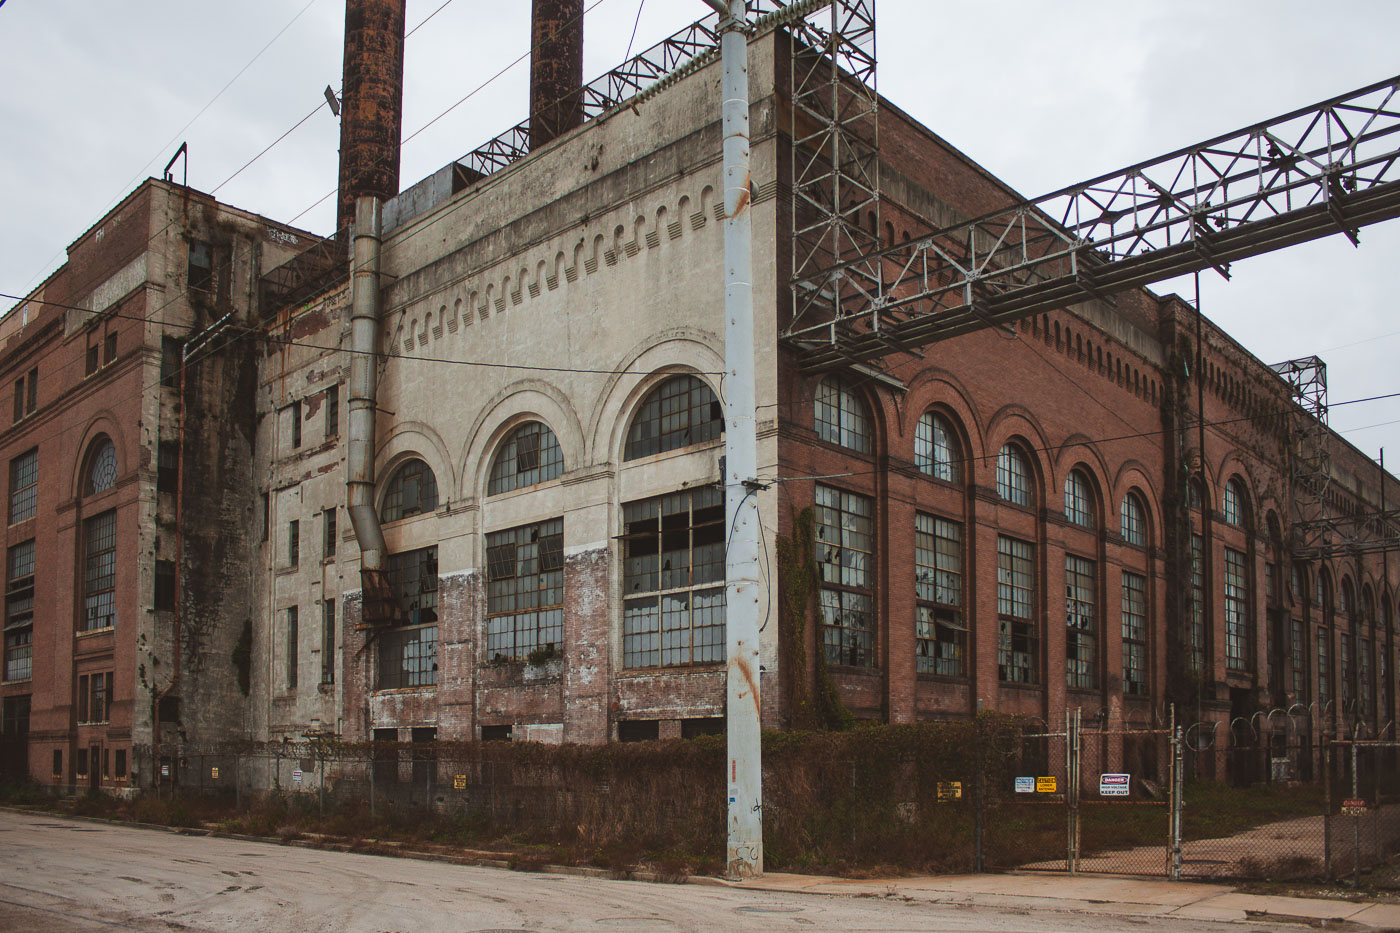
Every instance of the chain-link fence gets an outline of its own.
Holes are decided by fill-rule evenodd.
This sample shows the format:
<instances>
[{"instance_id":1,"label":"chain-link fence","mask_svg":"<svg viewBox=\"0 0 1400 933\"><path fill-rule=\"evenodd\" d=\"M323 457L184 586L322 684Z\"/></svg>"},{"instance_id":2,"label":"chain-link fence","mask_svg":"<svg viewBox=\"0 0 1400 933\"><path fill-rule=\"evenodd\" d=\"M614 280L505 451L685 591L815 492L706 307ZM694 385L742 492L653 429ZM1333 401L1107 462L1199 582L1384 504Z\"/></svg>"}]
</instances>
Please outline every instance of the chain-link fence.
<instances>
[{"instance_id":1,"label":"chain-link fence","mask_svg":"<svg viewBox=\"0 0 1400 933\"><path fill-rule=\"evenodd\" d=\"M764 828L769 867L824 870L871 866L938 872L1014 869L1127 873L1199 879L1340 880L1400 889L1400 742L1369 739L1337 741L1295 729L1263 737L1219 728L1133 725L1069 712L1060 728L1038 721L986 715L971 723L927 723L815 734L772 733L764 736ZM584 859L615 851L617 860L677 857L696 868L723 865L725 743L720 736L686 741L626 743L587 747L504 742L345 744L334 740L134 750L133 767L149 797L185 807L180 818L275 835L318 832L352 839L412 837L462 845L550 845ZM1228 782L1195 777L1208 769L1231 776Z\"/></svg>"}]
</instances>

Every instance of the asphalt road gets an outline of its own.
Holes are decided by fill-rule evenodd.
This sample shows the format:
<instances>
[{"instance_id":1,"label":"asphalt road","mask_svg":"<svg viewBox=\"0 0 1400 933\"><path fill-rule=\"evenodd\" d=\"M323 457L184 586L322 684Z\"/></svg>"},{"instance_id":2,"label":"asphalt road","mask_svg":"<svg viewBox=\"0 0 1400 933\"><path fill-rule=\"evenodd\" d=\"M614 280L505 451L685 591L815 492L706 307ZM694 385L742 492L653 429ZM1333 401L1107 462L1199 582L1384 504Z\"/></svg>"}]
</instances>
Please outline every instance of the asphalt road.
<instances>
[{"instance_id":1,"label":"asphalt road","mask_svg":"<svg viewBox=\"0 0 1400 933\"><path fill-rule=\"evenodd\" d=\"M806 930L879 931L1010 931L1239 930L1235 924L939 904L893 897L851 897L740 890L695 884L667 885L458 866L435 862L323 851L228 839L185 836L152 830L0 810L0 930L81 933L100 930L373 933L540 933L547 931L737 931Z\"/></svg>"}]
</instances>

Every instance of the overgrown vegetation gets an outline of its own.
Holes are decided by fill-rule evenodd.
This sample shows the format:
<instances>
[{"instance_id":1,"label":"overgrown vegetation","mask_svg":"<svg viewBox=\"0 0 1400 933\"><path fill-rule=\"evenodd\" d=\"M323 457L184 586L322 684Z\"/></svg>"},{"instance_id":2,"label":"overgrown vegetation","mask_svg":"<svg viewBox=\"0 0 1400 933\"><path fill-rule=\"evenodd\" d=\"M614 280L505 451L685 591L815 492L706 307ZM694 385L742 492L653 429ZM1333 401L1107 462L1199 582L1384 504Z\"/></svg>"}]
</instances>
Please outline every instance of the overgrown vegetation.
<instances>
[{"instance_id":1,"label":"overgrown vegetation","mask_svg":"<svg viewBox=\"0 0 1400 933\"><path fill-rule=\"evenodd\" d=\"M814 510L808 506L793 516L793 534L787 537L778 536L776 543L778 578L784 583L780 594L780 649L783 653L783 670L793 672L783 678L794 729L802 730L845 730L854 727L855 718L842 702L837 688L829 674L824 653L819 648L815 653L815 670L809 670L806 647L807 630L814 629L820 588L820 574L814 551Z\"/></svg>"}]
</instances>

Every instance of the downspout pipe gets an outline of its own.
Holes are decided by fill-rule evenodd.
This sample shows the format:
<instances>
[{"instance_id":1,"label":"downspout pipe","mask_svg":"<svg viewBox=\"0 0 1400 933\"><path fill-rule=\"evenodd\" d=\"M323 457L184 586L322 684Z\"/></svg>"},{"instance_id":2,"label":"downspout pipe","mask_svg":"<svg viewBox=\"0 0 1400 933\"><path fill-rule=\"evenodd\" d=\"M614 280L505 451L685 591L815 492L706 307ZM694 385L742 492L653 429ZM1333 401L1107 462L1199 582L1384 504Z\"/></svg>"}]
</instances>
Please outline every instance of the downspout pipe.
<instances>
[{"instance_id":1,"label":"downspout pipe","mask_svg":"<svg viewBox=\"0 0 1400 933\"><path fill-rule=\"evenodd\" d=\"M347 510L360 548L362 572L382 570L385 554L385 543L375 507L375 427L377 392L376 340L380 310L380 280L382 203L377 197L363 196L356 199L353 229L353 254L351 271L350 348L351 353L348 408L347 485Z\"/></svg>"}]
</instances>

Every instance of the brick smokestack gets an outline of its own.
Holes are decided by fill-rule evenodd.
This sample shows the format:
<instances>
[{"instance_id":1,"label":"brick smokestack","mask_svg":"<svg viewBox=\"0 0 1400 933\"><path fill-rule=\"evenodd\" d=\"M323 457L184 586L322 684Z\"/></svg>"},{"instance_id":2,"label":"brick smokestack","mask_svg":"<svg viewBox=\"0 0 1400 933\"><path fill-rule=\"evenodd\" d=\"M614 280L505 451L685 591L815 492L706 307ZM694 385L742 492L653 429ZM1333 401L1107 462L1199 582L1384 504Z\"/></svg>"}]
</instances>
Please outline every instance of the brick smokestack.
<instances>
[{"instance_id":1,"label":"brick smokestack","mask_svg":"<svg viewBox=\"0 0 1400 933\"><path fill-rule=\"evenodd\" d=\"M402 114L404 41L406 0L347 0L344 45L337 229L344 229L353 217L356 197L370 195L386 200L398 194Z\"/></svg>"},{"instance_id":2,"label":"brick smokestack","mask_svg":"<svg viewBox=\"0 0 1400 933\"><path fill-rule=\"evenodd\" d=\"M531 150L537 149L557 137L582 124L583 24L584 0L533 0L531 46L533 50L531 62L529 138Z\"/></svg>"}]
</instances>

